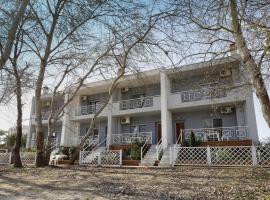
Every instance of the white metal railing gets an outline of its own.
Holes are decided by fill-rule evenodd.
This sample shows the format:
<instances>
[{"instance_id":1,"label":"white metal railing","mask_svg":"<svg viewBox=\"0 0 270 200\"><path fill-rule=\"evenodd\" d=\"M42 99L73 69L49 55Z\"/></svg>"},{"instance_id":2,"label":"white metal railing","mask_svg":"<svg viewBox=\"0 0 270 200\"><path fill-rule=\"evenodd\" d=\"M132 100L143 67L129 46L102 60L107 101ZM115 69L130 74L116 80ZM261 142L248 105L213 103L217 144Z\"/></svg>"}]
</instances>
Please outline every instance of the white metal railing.
<instances>
[{"instance_id":1,"label":"white metal railing","mask_svg":"<svg viewBox=\"0 0 270 200\"><path fill-rule=\"evenodd\" d=\"M105 103L97 103L94 105L80 106L74 109L74 112L75 116L85 115L94 114L99 111L104 104Z\"/></svg>"},{"instance_id":2,"label":"white metal railing","mask_svg":"<svg viewBox=\"0 0 270 200\"><path fill-rule=\"evenodd\" d=\"M227 96L227 90L228 90L226 86L220 86L218 87L208 87L199 89L184 91L181 92L181 98L182 102L188 102L204 100L216 98L222 98Z\"/></svg>"},{"instance_id":3,"label":"white metal railing","mask_svg":"<svg viewBox=\"0 0 270 200\"><path fill-rule=\"evenodd\" d=\"M143 145L140 150L141 152L141 163L143 159L143 157L147 149L149 143L150 145L151 143L151 137L148 137Z\"/></svg>"},{"instance_id":4,"label":"white metal railing","mask_svg":"<svg viewBox=\"0 0 270 200\"><path fill-rule=\"evenodd\" d=\"M190 129L185 129L181 130L180 138L181 141L185 140L189 140L192 132L194 133L196 140L201 141L217 141L240 140L247 139L248 135L248 127L246 126L235 126L231 127L222 127L210 128ZM182 136L185 138L181 138Z\"/></svg>"},{"instance_id":5,"label":"white metal railing","mask_svg":"<svg viewBox=\"0 0 270 200\"><path fill-rule=\"evenodd\" d=\"M138 98L134 99L122 100L120 102L120 110L134 109L138 108L149 107L153 107L153 96L148 96L146 97Z\"/></svg>"},{"instance_id":6,"label":"white metal railing","mask_svg":"<svg viewBox=\"0 0 270 200\"><path fill-rule=\"evenodd\" d=\"M163 149L162 148L162 137L158 142L156 146L156 159L159 160L161 154Z\"/></svg>"},{"instance_id":7,"label":"white metal railing","mask_svg":"<svg viewBox=\"0 0 270 200\"><path fill-rule=\"evenodd\" d=\"M270 146L233 146L211 147L171 147L170 154L170 161L172 166L179 165L192 165L213 166L255 166L270 167Z\"/></svg>"},{"instance_id":8,"label":"white metal railing","mask_svg":"<svg viewBox=\"0 0 270 200\"><path fill-rule=\"evenodd\" d=\"M51 113L50 111L46 111L48 112L43 112L41 113L42 119L43 120L48 120L49 117Z\"/></svg>"},{"instance_id":9,"label":"white metal railing","mask_svg":"<svg viewBox=\"0 0 270 200\"><path fill-rule=\"evenodd\" d=\"M97 146L99 143L99 135L92 135L88 137L87 138L85 142L84 149L86 149L91 146ZM80 136L78 137L77 138L77 145L80 144L81 140L85 137L84 136Z\"/></svg>"},{"instance_id":10,"label":"white metal railing","mask_svg":"<svg viewBox=\"0 0 270 200\"><path fill-rule=\"evenodd\" d=\"M137 133L128 133L116 134L112 134L112 144L129 144L133 143L137 141L143 142L150 138L150 142L152 143L152 132L139 132Z\"/></svg>"}]
</instances>

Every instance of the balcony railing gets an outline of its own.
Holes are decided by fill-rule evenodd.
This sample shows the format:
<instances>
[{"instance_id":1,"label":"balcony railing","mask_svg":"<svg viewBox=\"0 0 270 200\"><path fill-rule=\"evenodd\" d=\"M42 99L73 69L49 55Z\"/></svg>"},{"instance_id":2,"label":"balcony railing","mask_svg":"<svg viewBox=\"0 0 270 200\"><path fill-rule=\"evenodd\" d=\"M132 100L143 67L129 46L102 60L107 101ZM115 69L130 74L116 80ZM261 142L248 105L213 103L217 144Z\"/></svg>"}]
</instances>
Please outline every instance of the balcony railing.
<instances>
[{"instance_id":1,"label":"balcony railing","mask_svg":"<svg viewBox=\"0 0 270 200\"><path fill-rule=\"evenodd\" d=\"M147 107L152 107L153 105L153 97L151 96L147 97L137 98L135 99L123 100L120 102L120 110L124 110L140 108Z\"/></svg>"},{"instance_id":2,"label":"balcony railing","mask_svg":"<svg viewBox=\"0 0 270 200\"><path fill-rule=\"evenodd\" d=\"M50 116L51 112L47 111L48 112L42 112L42 120L48 120L49 116Z\"/></svg>"},{"instance_id":3,"label":"balcony railing","mask_svg":"<svg viewBox=\"0 0 270 200\"><path fill-rule=\"evenodd\" d=\"M94 114L100 110L103 105L104 104L101 103L93 105L82 106L75 108L75 116L85 115Z\"/></svg>"},{"instance_id":4,"label":"balcony railing","mask_svg":"<svg viewBox=\"0 0 270 200\"><path fill-rule=\"evenodd\" d=\"M116 134L112 134L112 144L131 144L137 141L144 142L149 139L150 143L152 143L152 132L141 132L137 133L128 133Z\"/></svg>"},{"instance_id":5,"label":"balcony railing","mask_svg":"<svg viewBox=\"0 0 270 200\"><path fill-rule=\"evenodd\" d=\"M180 139L181 141L186 140L190 140L191 134L193 132L197 141L221 141L238 140L242 140L247 139L248 133L248 127L246 126L236 126L232 127L223 127L211 128L191 129L185 129L181 130Z\"/></svg>"},{"instance_id":6,"label":"balcony railing","mask_svg":"<svg viewBox=\"0 0 270 200\"><path fill-rule=\"evenodd\" d=\"M98 145L99 143L99 135L94 135L90 136L86 139L85 144L88 145ZM85 136L81 136L77 137L77 144L79 144L84 137Z\"/></svg>"},{"instance_id":7,"label":"balcony railing","mask_svg":"<svg viewBox=\"0 0 270 200\"><path fill-rule=\"evenodd\" d=\"M181 92L181 98L182 102L188 102L204 100L218 98L222 98L227 96L227 91L226 87L217 87L219 88L211 87L207 87L209 88L204 88L200 89L185 91Z\"/></svg>"}]
</instances>

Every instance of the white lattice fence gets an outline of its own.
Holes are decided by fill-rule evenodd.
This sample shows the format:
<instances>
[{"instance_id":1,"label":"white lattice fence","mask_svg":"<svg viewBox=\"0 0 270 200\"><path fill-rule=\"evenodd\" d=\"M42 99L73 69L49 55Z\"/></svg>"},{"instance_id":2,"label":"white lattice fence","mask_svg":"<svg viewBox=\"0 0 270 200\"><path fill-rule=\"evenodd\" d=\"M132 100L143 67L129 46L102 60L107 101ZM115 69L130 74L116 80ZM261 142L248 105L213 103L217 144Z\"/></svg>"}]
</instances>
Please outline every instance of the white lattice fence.
<instances>
[{"instance_id":1,"label":"white lattice fence","mask_svg":"<svg viewBox=\"0 0 270 200\"><path fill-rule=\"evenodd\" d=\"M97 166L98 164L98 160L99 154L96 154L91 151L81 151L80 154L80 164L83 165L90 165Z\"/></svg>"},{"instance_id":2,"label":"white lattice fence","mask_svg":"<svg viewBox=\"0 0 270 200\"><path fill-rule=\"evenodd\" d=\"M99 152L85 151L81 151L80 154L80 164L82 165L101 166L121 166L122 164L122 151L120 150L106 150Z\"/></svg>"},{"instance_id":3,"label":"white lattice fence","mask_svg":"<svg viewBox=\"0 0 270 200\"><path fill-rule=\"evenodd\" d=\"M107 150L102 152L101 151L100 158L100 165L105 166L121 166L122 164L122 154L121 150Z\"/></svg>"},{"instance_id":4,"label":"white lattice fence","mask_svg":"<svg viewBox=\"0 0 270 200\"><path fill-rule=\"evenodd\" d=\"M35 165L36 161L36 152L20 152L20 154L21 160L23 165Z\"/></svg>"},{"instance_id":5,"label":"white lattice fence","mask_svg":"<svg viewBox=\"0 0 270 200\"><path fill-rule=\"evenodd\" d=\"M174 161L174 165L207 165L207 148L205 147L183 147L179 148L175 148L174 153L175 154L173 159Z\"/></svg>"},{"instance_id":6,"label":"white lattice fence","mask_svg":"<svg viewBox=\"0 0 270 200\"><path fill-rule=\"evenodd\" d=\"M270 146L257 146L256 148L257 164L261 166L266 166L270 167Z\"/></svg>"},{"instance_id":7,"label":"white lattice fence","mask_svg":"<svg viewBox=\"0 0 270 200\"><path fill-rule=\"evenodd\" d=\"M216 166L257 166L270 167L270 146L235 146L233 147L227 146L225 147L173 147L170 154L171 158L170 159L172 165L200 165L205 166L203 165Z\"/></svg>"},{"instance_id":8,"label":"white lattice fence","mask_svg":"<svg viewBox=\"0 0 270 200\"><path fill-rule=\"evenodd\" d=\"M211 165L216 166L251 166L252 164L252 151L251 147L240 146L238 147L211 147Z\"/></svg>"},{"instance_id":9,"label":"white lattice fence","mask_svg":"<svg viewBox=\"0 0 270 200\"><path fill-rule=\"evenodd\" d=\"M0 153L0 164L10 164L11 162L11 153Z\"/></svg>"}]
</instances>

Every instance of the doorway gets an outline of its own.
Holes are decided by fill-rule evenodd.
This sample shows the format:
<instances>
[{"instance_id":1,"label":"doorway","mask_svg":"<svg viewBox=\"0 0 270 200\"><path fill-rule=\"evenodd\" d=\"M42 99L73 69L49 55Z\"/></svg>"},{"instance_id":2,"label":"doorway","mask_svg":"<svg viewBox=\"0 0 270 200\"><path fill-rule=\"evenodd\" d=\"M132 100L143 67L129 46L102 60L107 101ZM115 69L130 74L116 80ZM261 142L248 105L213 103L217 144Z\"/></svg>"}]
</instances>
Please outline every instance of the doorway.
<instances>
[{"instance_id":1,"label":"doorway","mask_svg":"<svg viewBox=\"0 0 270 200\"><path fill-rule=\"evenodd\" d=\"M181 135L181 130L185 129L185 125L183 121L179 121L181 122L177 122L175 123L176 137L176 142L180 143L183 142L184 137L184 133L182 133L182 136L179 135ZM180 138L178 137L182 137ZM178 140L179 139L179 142Z\"/></svg>"},{"instance_id":2,"label":"doorway","mask_svg":"<svg viewBox=\"0 0 270 200\"><path fill-rule=\"evenodd\" d=\"M161 140L162 136L162 132L161 123L160 122L156 122L156 133L157 143Z\"/></svg>"}]
</instances>

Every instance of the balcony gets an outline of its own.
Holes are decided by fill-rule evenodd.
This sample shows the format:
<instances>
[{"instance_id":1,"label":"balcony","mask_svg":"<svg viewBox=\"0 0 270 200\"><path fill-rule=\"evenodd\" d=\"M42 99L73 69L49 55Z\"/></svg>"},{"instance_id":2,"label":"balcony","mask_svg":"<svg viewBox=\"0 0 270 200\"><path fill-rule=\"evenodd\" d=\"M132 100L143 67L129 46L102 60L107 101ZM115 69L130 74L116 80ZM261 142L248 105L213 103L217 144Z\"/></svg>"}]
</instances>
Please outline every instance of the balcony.
<instances>
[{"instance_id":1,"label":"balcony","mask_svg":"<svg viewBox=\"0 0 270 200\"><path fill-rule=\"evenodd\" d=\"M94 105L81 106L76 108L75 108L74 112L75 116L79 116L86 115L94 114L99 111L104 104L102 103L98 103Z\"/></svg>"},{"instance_id":2,"label":"balcony","mask_svg":"<svg viewBox=\"0 0 270 200\"><path fill-rule=\"evenodd\" d=\"M120 110L124 110L140 108L147 107L153 107L153 97L151 96L147 97L139 98L135 99L123 100L120 102Z\"/></svg>"},{"instance_id":3,"label":"balcony","mask_svg":"<svg viewBox=\"0 0 270 200\"><path fill-rule=\"evenodd\" d=\"M248 127L246 126L235 126L233 127L221 127L211 128L191 129L185 129L181 130L180 138L178 138L178 141L190 140L191 134L193 131L196 140L199 141L203 142L214 141L232 141L247 140L248 138Z\"/></svg>"},{"instance_id":4,"label":"balcony","mask_svg":"<svg viewBox=\"0 0 270 200\"><path fill-rule=\"evenodd\" d=\"M113 103L113 115L128 115L137 113L154 112L160 111L160 104L161 106L160 97L159 95L157 96L149 96L140 98L124 100L118 101Z\"/></svg>"},{"instance_id":5,"label":"balcony","mask_svg":"<svg viewBox=\"0 0 270 200\"><path fill-rule=\"evenodd\" d=\"M148 139L152 142L152 132L140 132L138 133L128 133L116 134L112 134L112 144L131 144L137 141L144 142Z\"/></svg>"},{"instance_id":6,"label":"balcony","mask_svg":"<svg viewBox=\"0 0 270 200\"><path fill-rule=\"evenodd\" d=\"M169 109L174 109L181 108L198 106L205 105L210 105L214 103L229 103L233 101L240 101L244 100L244 96L242 91L235 93L236 92L225 86L220 86L218 87L208 87L199 89L184 91L173 93L170 94L168 98L168 105Z\"/></svg>"},{"instance_id":7,"label":"balcony","mask_svg":"<svg viewBox=\"0 0 270 200\"><path fill-rule=\"evenodd\" d=\"M223 88L217 87L219 88L212 87L208 87L210 88L205 88L193 90L185 91L181 92L181 101L184 102L190 102L204 100L212 99L217 98L223 98L227 96L226 89L227 88Z\"/></svg>"}]
</instances>

